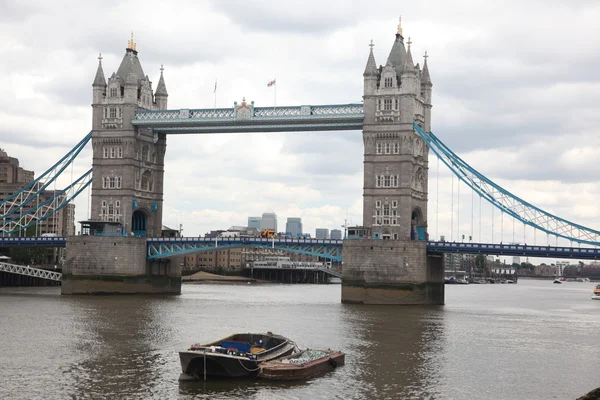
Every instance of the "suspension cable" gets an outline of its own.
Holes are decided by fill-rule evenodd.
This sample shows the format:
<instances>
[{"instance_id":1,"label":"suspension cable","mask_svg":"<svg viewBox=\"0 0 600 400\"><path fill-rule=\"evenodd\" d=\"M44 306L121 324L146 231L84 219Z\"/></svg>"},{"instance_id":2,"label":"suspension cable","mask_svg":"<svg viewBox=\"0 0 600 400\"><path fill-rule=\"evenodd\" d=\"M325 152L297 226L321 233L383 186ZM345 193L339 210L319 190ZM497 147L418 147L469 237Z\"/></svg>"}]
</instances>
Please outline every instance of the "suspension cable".
<instances>
[{"instance_id":1,"label":"suspension cable","mask_svg":"<svg viewBox=\"0 0 600 400\"><path fill-rule=\"evenodd\" d=\"M454 200L454 174L452 174L451 187L452 185L451 196L451 236L450 240L453 241L454 241L453 236L454 231L453 230L454 212L453 208Z\"/></svg>"},{"instance_id":2,"label":"suspension cable","mask_svg":"<svg viewBox=\"0 0 600 400\"><path fill-rule=\"evenodd\" d=\"M503 243L503 214L504 214L502 210L501 211L501 243Z\"/></svg>"},{"instance_id":3,"label":"suspension cable","mask_svg":"<svg viewBox=\"0 0 600 400\"><path fill-rule=\"evenodd\" d=\"M471 195L472 193L471 200L471 227L470 242L473 238L473 234L474 234L473 230L474 218L474 191L471 190Z\"/></svg>"},{"instance_id":4,"label":"suspension cable","mask_svg":"<svg viewBox=\"0 0 600 400\"><path fill-rule=\"evenodd\" d=\"M481 241L481 227L482 223L481 219L482 209L481 211L482 201L481 203L482 198L483 197L479 196L479 243L483 243Z\"/></svg>"},{"instance_id":5,"label":"suspension cable","mask_svg":"<svg viewBox=\"0 0 600 400\"><path fill-rule=\"evenodd\" d=\"M439 157L436 156L436 209L436 235L439 241L440 238L439 229Z\"/></svg>"},{"instance_id":6,"label":"suspension cable","mask_svg":"<svg viewBox=\"0 0 600 400\"><path fill-rule=\"evenodd\" d=\"M457 227L457 240L461 240L460 227L460 179L457 179Z\"/></svg>"}]
</instances>

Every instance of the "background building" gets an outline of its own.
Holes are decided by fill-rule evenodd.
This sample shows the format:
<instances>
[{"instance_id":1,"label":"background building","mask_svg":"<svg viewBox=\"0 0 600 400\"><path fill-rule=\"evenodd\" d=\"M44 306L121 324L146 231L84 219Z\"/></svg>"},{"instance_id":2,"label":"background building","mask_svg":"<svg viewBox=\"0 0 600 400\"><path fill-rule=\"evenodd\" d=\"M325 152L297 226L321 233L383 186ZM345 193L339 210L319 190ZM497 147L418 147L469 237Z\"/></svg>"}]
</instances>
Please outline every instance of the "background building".
<instances>
[{"instance_id":1,"label":"background building","mask_svg":"<svg viewBox=\"0 0 600 400\"><path fill-rule=\"evenodd\" d=\"M567 261L557 261L555 265L555 275L558 276L563 276L564 270L564 268L569 266L571 262Z\"/></svg>"},{"instance_id":2,"label":"background building","mask_svg":"<svg viewBox=\"0 0 600 400\"><path fill-rule=\"evenodd\" d=\"M318 239L329 239L329 229L323 228L317 228L315 232L315 238Z\"/></svg>"},{"instance_id":3,"label":"background building","mask_svg":"<svg viewBox=\"0 0 600 400\"><path fill-rule=\"evenodd\" d=\"M330 238L335 240L339 240L343 239L342 235L342 231L337 229L332 229L330 233Z\"/></svg>"},{"instance_id":4,"label":"background building","mask_svg":"<svg viewBox=\"0 0 600 400\"><path fill-rule=\"evenodd\" d=\"M261 222L262 218L260 217L248 217L248 225L246 225L250 228L255 228L260 231L261 229Z\"/></svg>"},{"instance_id":5,"label":"background building","mask_svg":"<svg viewBox=\"0 0 600 400\"><path fill-rule=\"evenodd\" d=\"M291 234L293 238L294 237L298 237L303 234L302 222L302 218L293 217L289 217L287 218L286 227L286 233Z\"/></svg>"},{"instance_id":6,"label":"background building","mask_svg":"<svg viewBox=\"0 0 600 400\"><path fill-rule=\"evenodd\" d=\"M7 153L2 149L0 149L0 183L21 183L25 184L30 182L34 180L34 172L32 171L25 170L19 166L19 160L13 157L9 157Z\"/></svg>"},{"instance_id":7,"label":"background building","mask_svg":"<svg viewBox=\"0 0 600 400\"><path fill-rule=\"evenodd\" d=\"M273 231L278 232L277 227L277 217L276 213L272 212L266 212L262 214L262 216L260 228L261 230L270 229L275 230Z\"/></svg>"}]
</instances>

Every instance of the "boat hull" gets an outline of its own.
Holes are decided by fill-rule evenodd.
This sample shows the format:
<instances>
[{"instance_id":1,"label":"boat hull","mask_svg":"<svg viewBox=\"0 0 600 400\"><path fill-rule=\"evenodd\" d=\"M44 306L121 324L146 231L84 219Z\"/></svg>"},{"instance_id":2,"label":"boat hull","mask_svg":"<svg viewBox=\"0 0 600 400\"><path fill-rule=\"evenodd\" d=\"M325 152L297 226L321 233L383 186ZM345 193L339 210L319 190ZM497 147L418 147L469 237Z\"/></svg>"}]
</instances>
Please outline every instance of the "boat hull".
<instances>
[{"instance_id":1,"label":"boat hull","mask_svg":"<svg viewBox=\"0 0 600 400\"><path fill-rule=\"evenodd\" d=\"M282 380L286 381L307 379L327 372L333 370L339 366L345 365L345 353L338 351L326 351L327 355L311 361L301 364L286 363L279 360L264 363L260 365L260 371L257 376L260 378L274 380Z\"/></svg>"},{"instance_id":2,"label":"boat hull","mask_svg":"<svg viewBox=\"0 0 600 400\"><path fill-rule=\"evenodd\" d=\"M256 376L259 370L259 365L264 362L291 355L296 349L295 343L279 335L243 334L238 334L207 345L195 345L187 351L179 352L182 371L181 380L201 379L205 377L216 378L236 378ZM254 353L250 351L249 343L245 343L242 339L254 343L260 339L266 343L267 348ZM221 352L217 351L217 347L221 344L228 346L240 346L240 349L230 348L226 351L220 346ZM271 348L268 344L273 340L277 341Z\"/></svg>"},{"instance_id":3,"label":"boat hull","mask_svg":"<svg viewBox=\"0 0 600 400\"><path fill-rule=\"evenodd\" d=\"M202 378L205 374L204 370L206 365L206 376L213 378L235 378L253 376L258 372L258 362L254 360L243 359L242 357L219 355L208 353L206 355L206 361L203 353L193 352L179 352L183 374L191 379L195 379Z\"/></svg>"}]
</instances>

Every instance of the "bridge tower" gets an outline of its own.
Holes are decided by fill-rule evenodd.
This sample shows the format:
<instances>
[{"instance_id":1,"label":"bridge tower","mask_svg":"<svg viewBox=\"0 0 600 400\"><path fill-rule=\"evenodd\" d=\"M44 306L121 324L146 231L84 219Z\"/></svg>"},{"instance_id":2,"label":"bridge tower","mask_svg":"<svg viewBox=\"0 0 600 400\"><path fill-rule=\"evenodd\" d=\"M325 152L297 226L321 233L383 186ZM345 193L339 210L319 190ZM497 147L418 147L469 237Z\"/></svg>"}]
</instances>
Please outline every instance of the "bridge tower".
<instances>
[{"instance_id":1,"label":"bridge tower","mask_svg":"<svg viewBox=\"0 0 600 400\"><path fill-rule=\"evenodd\" d=\"M93 118L92 125L93 167L91 213L91 220L114 222L119 222L127 235L154 237L161 235L162 221L164 157L166 149L166 135L153 133L151 129L134 127L131 123L137 110L163 110L167 108L168 95L165 84L162 65L159 82L154 94L149 76L144 74L132 36L128 43L125 54L118 69L106 82L102 68L101 57L93 84Z\"/></svg>"},{"instance_id":2,"label":"bridge tower","mask_svg":"<svg viewBox=\"0 0 600 400\"><path fill-rule=\"evenodd\" d=\"M344 266L343 271L342 301L350 303L395 304L444 304L443 265L441 258L427 257L426 250L427 231L428 147L413 131L413 121L429 133L431 125L432 86L427 63L427 54L422 68L413 62L410 38L405 45L401 24L398 29L385 66L376 66L372 42L364 74L364 123L363 132L364 154L363 225L370 237L366 239L349 239L344 242L343 251Z\"/></svg>"},{"instance_id":3,"label":"bridge tower","mask_svg":"<svg viewBox=\"0 0 600 400\"><path fill-rule=\"evenodd\" d=\"M83 223L89 231L85 235L67 237L66 254L63 270L61 293L66 294L109 293L167 293L178 294L181 290L181 269L178 261L147 262L146 237L160 237L162 229L163 182L166 134L154 133L151 128L137 128L132 123L137 110L166 110L168 95L161 65L159 81L155 93L148 75L144 74L132 34L118 70L106 80L103 69L101 55L93 85L92 122L93 171L92 182L91 218Z\"/></svg>"}]
</instances>

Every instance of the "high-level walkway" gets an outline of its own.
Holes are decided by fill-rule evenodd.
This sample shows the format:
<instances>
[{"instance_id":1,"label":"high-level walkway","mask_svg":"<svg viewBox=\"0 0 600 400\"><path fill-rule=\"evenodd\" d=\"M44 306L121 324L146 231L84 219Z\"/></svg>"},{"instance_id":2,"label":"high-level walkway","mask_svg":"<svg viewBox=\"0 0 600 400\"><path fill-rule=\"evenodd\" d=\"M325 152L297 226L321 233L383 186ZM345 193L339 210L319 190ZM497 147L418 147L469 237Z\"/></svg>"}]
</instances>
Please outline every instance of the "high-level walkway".
<instances>
[{"instance_id":1,"label":"high-level walkway","mask_svg":"<svg viewBox=\"0 0 600 400\"><path fill-rule=\"evenodd\" d=\"M306 131L363 130L364 113L362 104L321 105L315 106L310 105L274 107L255 107L252 103L248 105L243 101L241 106L237 105L232 108L206 109L154 110L137 111L132 122L133 126L152 128L153 132L173 134L224 133L247 132L275 132Z\"/></svg>"}]
</instances>

